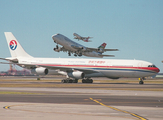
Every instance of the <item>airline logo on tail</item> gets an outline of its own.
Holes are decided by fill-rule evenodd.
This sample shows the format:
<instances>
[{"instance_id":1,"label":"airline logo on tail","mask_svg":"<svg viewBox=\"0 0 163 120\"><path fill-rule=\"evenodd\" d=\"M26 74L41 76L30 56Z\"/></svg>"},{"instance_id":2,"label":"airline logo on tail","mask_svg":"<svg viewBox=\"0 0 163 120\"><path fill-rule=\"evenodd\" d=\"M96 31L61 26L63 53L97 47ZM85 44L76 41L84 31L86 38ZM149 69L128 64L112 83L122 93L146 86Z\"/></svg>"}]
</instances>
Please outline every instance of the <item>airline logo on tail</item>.
<instances>
[{"instance_id":1,"label":"airline logo on tail","mask_svg":"<svg viewBox=\"0 0 163 120\"><path fill-rule=\"evenodd\" d=\"M98 47L98 53L102 54L104 52L104 48L105 48L107 44L105 43L104 43Z\"/></svg>"},{"instance_id":2,"label":"airline logo on tail","mask_svg":"<svg viewBox=\"0 0 163 120\"><path fill-rule=\"evenodd\" d=\"M104 49L106 47L106 43L103 43L102 45L97 48L99 49Z\"/></svg>"},{"instance_id":3,"label":"airline logo on tail","mask_svg":"<svg viewBox=\"0 0 163 120\"><path fill-rule=\"evenodd\" d=\"M15 50L17 47L17 42L15 40L11 40L9 44L11 50Z\"/></svg>"}]
</instances>

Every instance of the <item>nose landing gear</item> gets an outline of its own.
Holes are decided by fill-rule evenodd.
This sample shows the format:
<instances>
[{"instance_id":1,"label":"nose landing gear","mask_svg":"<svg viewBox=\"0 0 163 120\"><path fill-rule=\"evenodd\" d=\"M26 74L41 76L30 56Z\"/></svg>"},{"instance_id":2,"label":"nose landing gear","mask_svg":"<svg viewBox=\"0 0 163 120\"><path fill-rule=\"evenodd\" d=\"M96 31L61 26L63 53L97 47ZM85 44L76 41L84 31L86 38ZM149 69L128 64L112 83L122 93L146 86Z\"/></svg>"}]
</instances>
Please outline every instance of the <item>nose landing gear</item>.
<instances>
[{"instance_id":1,"label":"nose landing gear","mask_svg":"<svg viewBox=\"0 0 163 120\"><path fill-rule=\"evenodd\" d=\"M144 84L144 81L142 81L146 79L143 77L141 78L139 78L139 84Z\"/></svg>"}]
</instances>

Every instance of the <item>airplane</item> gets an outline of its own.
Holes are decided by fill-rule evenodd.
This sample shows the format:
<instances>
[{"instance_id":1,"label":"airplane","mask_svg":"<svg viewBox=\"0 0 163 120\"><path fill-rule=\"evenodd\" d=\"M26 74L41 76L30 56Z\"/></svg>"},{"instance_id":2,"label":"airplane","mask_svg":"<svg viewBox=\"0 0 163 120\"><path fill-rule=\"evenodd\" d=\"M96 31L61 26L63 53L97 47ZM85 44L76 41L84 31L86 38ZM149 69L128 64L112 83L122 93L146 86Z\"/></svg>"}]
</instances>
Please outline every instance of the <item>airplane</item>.
<instances>
[{"instance_id":1,"label":"airplane","mask_svg":"<svg viewBox=\"0 0 163 120\"><path fill-rule=\"evenodd\" d=\"M5 34L8 46L11 56L12 57L4 58L0 58L0 59L8 61L7 63L10 64L14 64L20 66L20 67L30 69L33 74L42 75L46 75L52 71L57 71L59 75L60 74L67 76L67 78L60 81L63 83L77 83L78 79L82 79L82 83L93 83L93 81L90 77L105 77L115 79L122 78L120 77L129 78L141 78L139 84L143 84L144 77L156 75L160 70L153 64L152 63L140 60L133 60L113 59L91 59L63 58L37 58L30 55L26 52L18 41L11 32L5 32ZM59 36L52 36L57 38Z\"/></svg>"},{"instance_id":2,"label":"airplane","mask_svg":"<svg viewBox=\"0 0 163 120\"><path fill-rule=\"evenodd\" d=\"M106 57L114 57L114 55L105 55L101 54L104 53L106 51L118 51L118 49L105 49L106 43L104 43L97 48L92 48L86 47L71 40L65 36L61 34L56 34L52 36L52 40L53 39L56 44L57 42L56 48L53 49L54 51L59 52L61 51L66 52L68 51L68 55L71 56L71 53L74 53L74 56L82 56L82 55L90 57L97 57L101 58ZM64 47L58 47L58 44L62 45Z\"/></svg>"},{"instance_id":3,"label":"airplane","mask_svg":"<svg viewBox=\"0 0 163 120\"><path fill-rule=\"evenodd\" d=\"M86 42L90 42L92 41L88 39L92 38L94 37L82 37L76 33L73 33L74 37L75 35L74 39L82 40L82 41Z\"/></svg>"}]
</instances>

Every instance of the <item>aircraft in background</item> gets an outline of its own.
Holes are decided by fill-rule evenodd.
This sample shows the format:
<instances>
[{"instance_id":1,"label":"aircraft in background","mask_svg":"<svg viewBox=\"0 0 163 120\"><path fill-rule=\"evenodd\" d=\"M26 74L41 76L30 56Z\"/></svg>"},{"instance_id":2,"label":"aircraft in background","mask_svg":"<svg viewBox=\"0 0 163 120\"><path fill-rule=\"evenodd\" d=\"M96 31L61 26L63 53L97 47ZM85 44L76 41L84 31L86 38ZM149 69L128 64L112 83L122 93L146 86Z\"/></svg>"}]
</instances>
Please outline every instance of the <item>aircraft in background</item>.
<instances>
[{"instance_id":1,"label":"aircraft in background","mask_svg":"<svg viewBox=\"0 0 163 120\"><path fill-rule=\"evenodd\" d=\"M92 41L88 39L92 38L94 37L83 37L77 34L78 33L73 33L74 37L75 35L74 39L82 40L82 41L86 42L90 42Z\"/></svg>"},{"instance_id":2,"label":"aircraft in background","mask_svg":"<svg viewBox=\"0 0 163 120\"><path fill-rule=\"evenodd\" d=\"M159 69L153 64L149 62L138 60L124 60L118 59L120 60L114 59L80 59L72 58L74 59L62 58L39 58L33 57L26 52L25 51L22 47L18 41L11 32L5 32L5 34L8 46L11 56L12 57L4 58L0 58L0 59L5 60L10 62L7 64L15 64L21 67L25 68L30 69L33 74L42 75L46 75L52 71L56 71L60 74L67 76L67 78L62 80L63 83L67 82L72 83L72 82L77 83L78 79L82 79L82 83L91 83L94 81L90 78L93 77L105 77L115 79L122 78L120 77L129 78L141 78L139 84L143 84L143 78L148 76L152 76L158 73Z\"/></svg>"},{"instance_id":3,"label":"aircraft in background","mask_svg":"<svg viewBox=\"0 0 163 120\"><path fill-rule=\"evenodd\" d=\"M118 51L118 49L105 49L106 45L106 43L104 43L97 48L92 48L86 47L71 40L65 36L60 34L56 34L52 36L52 40L53 39L56 44L57 42L56 48L54 48L54 51L58 52L62 51L64 52L68 52L68 54L70 57L73 52L74 54L74 56L82 56L82 55L90 57L97 57L101 58L106 57L114 57L114 55L105 55L101 54L104 53L106 51ZM64 47L58 47L58 44L62 45Z\"/></svg>"}]
</instances>

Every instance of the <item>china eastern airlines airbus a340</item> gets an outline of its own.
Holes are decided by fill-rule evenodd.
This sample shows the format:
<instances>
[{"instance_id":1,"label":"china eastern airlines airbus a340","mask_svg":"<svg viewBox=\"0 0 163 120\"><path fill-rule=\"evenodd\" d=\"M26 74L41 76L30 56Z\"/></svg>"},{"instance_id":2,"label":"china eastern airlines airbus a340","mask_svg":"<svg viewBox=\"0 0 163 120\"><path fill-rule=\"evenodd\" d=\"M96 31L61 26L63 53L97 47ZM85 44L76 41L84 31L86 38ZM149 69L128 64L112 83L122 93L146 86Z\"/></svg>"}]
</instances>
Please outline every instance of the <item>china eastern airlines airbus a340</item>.
<instances>
[{"instance_id":1,"label":"china eastern airlines airbus a340","mask_svg":"<svg viewBox=\"0 0 163 120\"><path fill-rule=\"evenodd\" d=\"M17 40L13 35L11 32L5 32L5 37L6 35L7 42L11 55L11 57L5 58L1 58L1 59L9 61L11 65L12 63L24 68L30 69L32 73L34 73L40 75L46 75L52 71L56 71L60 74L67 76L67 78L62 80L62 82L72 82L77 83L78 79L82 79L82 83L91 83L94 81L90 78L93 77L104 77L116 79L123 77L128 78L143 78L149 76L153 76L159 72L159 69L153 64L149 62L138 60L124 60L118 59L120 60L114 59L78 59L74 58L70 59L66 58L37 58L33 57L27 53L25 51ZM143 79L140 82L140 84L143 84ZM53 36L57 39L58 36Z\"/></svg>"}]
</instances>

